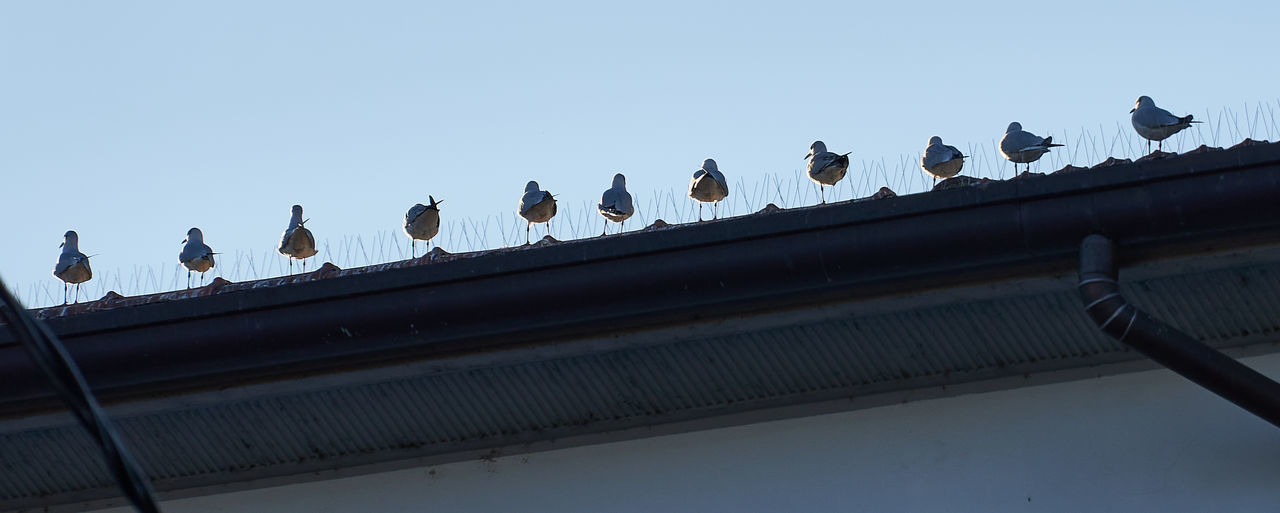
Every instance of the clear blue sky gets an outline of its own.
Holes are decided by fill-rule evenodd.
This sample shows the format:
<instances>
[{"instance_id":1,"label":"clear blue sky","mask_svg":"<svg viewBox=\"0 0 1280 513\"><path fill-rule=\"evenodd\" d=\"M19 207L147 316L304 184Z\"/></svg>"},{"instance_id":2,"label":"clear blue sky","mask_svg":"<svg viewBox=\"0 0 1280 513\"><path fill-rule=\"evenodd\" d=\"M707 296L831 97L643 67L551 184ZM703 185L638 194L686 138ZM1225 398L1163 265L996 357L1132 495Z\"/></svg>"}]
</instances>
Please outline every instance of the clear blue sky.
<instances>
[{"instance_id":1,"label":"clear blue sky","mask_svg":"<svg viewBox=\"0 0 1280 513\"><path fill-rule=\"evenodd\" d=\"M61 285L50 274L64 230L77 230L98 274L152 266L169 282L186 229L198 225L215 251L264 253L275 248L292 204L302 203L319 240L398 231L406 208L430 194L443 199L445 220L511 215L526 181L535 178L571 206L596 201L615 171L625 172L636 196L673 189L680 194L703 158L714 157L731 182L757 183L765 174L799 171L810 142L822 138L834 152L853 151L855 161L918 155L931 134L957 146L990 145L1014 119L1042 134L1124 123L1135 98L1144 93L1179 115L1277 101L1274 27L1280 11L1274 2L1015 2L980 7L956 2L707 3L667 2L603 3L307 2L7 2L0 5L0 235L0 276L17 289L44 282L59 294Z\"/></svg>"}]
</instances>

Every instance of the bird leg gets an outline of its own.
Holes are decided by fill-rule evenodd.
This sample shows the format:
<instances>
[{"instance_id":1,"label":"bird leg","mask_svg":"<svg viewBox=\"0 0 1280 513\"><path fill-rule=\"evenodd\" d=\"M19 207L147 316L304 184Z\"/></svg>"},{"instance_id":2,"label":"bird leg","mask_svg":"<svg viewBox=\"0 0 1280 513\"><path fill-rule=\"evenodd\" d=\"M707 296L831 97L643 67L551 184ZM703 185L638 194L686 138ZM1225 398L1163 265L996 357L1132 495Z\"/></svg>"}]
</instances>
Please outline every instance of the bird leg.
<instances>
[{"instance_id":1,"label":"bird leg","mask_svg":"<svg viewBox=\"0 0 1280 513\"><path fill-rule=\"evenodd\" d=\"M192 272L190 269L188 272L188 280L187 289L189 290L191 287L190 283L192 274Z\"/></svg>"},{"instance_id":2,"label":"bird leg","mask_svg":"<svg viewBox=\"0 0 1280 513\"><path fill-rule=\"evenodd\" d=\"M530 234L532 222L528 222L527 224L526 235L526 245L530 244L531 242L530 238Z\"/></svg>"},{"instance_id":3,"label":"bird leg","mask_svg":"<svg viewBox=\"0 0 1280 513\"><path fill-rule=\"evenodd\" d=\"M305 274L306 272L306 259L301 259L302 269L302 273Z\"/></svg>"},{"instance_id":4,"label":"bird leg","mask_svg":"<svg viewBox=\"0 0 1280 513\"><path fill-rule=\"evenodd\" d=\"M64 306L68 304L69 302L69 288L68 284L64 281Z\"/></svg>"},{"instance_id":5,"label":"bird leg","mask_svg":"<svg viewBox=\"0 0 1280 513\"><path fill-rule=\"evenodd\" d=\"M607 233L607 225L608 221L607 217L604 221L604 230L603 228L601 237L605 236Z\"/></svg>"},{"instance_id":6,"label":"bird leg","mask_svg":"<svg viewBox=\"0 0 1280 513\"><path fill-rule=\"evenodd\" d=\"M77 284L76 288L75 297L75 303L78 304L78 296L80 288L80 284Z\"/></svg>"},{"instance_id":7,"label":"bird leg","mask_svg":"<svg viewBox=\"0 0 1280 513\"><path fill-rule=\"evenodd\" d=\"M698 220L699 222L703 221L701 211L702 213L702 202L698 201L698 210L699 208L698 216Z\"/></svg>"},{"instance_id":8,"label":"bird leg","mask_svg":"<svg viewBox=\"0 0 1280 513\"><path fill-rule=\"evenodd\" d=\"M201 273L200 280L200 285L202 288L203 284L203 281L205 273L205 272L202 271Z\"/></svg>"},{"instance_id":9,"label":"bird leg","mask_svg":"<svg viewBox=\"0 0 1280 513\"><path fill-rule=\"evenodd\" d=\"M416 257L416 239L411 238L411 259Z\"/></svg>"},{"instance_id":10,"label":"bird leg","mask_svg":"<svg viewBox=\"0 0 1280 513\"><path fill-rule=\"evenodd\" d=\"M820 185L819 186L820 190L820 194L821 204L825 204L824 186Z\"/></svg>"},{"instance_id":11,"label":"bird leg","mask_svg":"<svg viewBox=\"0 0 1280 513\"><path fill-rule=\"evenodd\" d=\"M289 275L292 275L292 263L293 257L287 257L288 264L289 268Z\"/></svg>"}]
</instances>

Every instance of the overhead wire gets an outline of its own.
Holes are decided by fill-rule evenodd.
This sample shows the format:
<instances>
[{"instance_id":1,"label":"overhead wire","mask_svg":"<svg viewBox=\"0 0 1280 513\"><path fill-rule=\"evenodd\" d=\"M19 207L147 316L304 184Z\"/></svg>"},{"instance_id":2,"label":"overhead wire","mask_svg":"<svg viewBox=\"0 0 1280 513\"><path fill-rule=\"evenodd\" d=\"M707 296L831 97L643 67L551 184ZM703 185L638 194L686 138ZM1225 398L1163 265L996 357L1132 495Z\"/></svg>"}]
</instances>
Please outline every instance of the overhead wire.
<instances>
[{"instance_id":1,"label":"overhead wire","mask_svg":"<svg viewBox=\"0 0 1280 513\"><path fill-rule=\"evenodd\" d=\"M124 444L113 424L103 411L79 369L61 342L44 323L36 320L17 300L0 280L0 316L7 324L17 340L48 378L58 395L68 403L71 411L92 437L100 449L107 467L127 498L138 511L145 513L160 513L151 483Z\"/></svg>"}]
</instances>

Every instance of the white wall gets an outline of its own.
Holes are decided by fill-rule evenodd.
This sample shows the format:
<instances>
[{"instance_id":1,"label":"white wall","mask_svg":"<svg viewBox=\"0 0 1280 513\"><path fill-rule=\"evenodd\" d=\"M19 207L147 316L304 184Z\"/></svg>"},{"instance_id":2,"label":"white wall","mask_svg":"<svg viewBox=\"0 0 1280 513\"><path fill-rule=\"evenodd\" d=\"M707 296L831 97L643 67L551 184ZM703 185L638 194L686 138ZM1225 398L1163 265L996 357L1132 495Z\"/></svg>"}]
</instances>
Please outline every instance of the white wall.
<instances>
[{"instance_id":1,"label":"white wall","mask_svg":"<svg viewBox=\"0 0 1280 513\"><path fill-rule=\"evenodd\" d=\"M770 512L804 511L937 512L1280 511L1280 430L1165 370L918 402L843 413L501 458L494 462L474 461L165 502L166 512L475 512ZM1280 377L1280 353L1243 360L1271 377Z\"/></svg>"}]
</instances>

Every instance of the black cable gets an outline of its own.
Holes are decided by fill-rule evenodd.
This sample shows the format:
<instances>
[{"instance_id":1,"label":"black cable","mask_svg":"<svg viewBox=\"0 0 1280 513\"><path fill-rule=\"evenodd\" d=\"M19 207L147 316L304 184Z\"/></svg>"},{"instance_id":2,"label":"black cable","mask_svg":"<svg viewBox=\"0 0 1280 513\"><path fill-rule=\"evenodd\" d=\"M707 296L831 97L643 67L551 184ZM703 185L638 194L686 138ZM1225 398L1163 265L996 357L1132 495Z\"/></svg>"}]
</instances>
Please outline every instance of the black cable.
<instances>
[{"instance_id":1,"label":"black cable","mask_svg":"<svg viewBox=\"0 0 1280 513\"><path fill-rule=\"evenodd\" d=\"M102 410L77 366L61 343L45 324L34 319L12 295L0 280L0 317L8 324L15 337L50 380L57 393L69 404L71 410L93 437L102 452L106 465L126 496L137 510L146 513L160 513L150 482L126 448L113 425Z\"/></svg>"}]
</instances>

